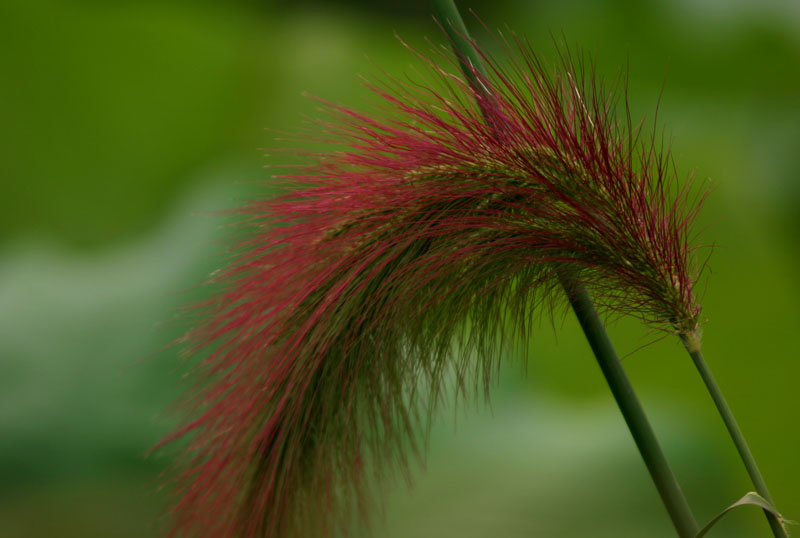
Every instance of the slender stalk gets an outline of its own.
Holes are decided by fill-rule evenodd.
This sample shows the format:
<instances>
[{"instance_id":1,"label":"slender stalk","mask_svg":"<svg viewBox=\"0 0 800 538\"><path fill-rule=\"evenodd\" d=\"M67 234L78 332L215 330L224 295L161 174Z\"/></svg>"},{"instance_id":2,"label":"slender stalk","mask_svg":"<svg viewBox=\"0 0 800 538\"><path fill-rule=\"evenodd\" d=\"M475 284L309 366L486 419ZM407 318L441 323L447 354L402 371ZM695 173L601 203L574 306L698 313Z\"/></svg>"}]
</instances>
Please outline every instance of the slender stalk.
<instances>
[{"instance_id":1,"label":"slender stalk","mask_svg":"<svg viewBox=\"0 0 800 538\"><path fill-rule=\"evenodd\" d=\"M698 525L660 446L652 428L607 334L589 294L578 281L562 278L562 284L572 307L584 332L648 470L665 507L680 537L685 538L694 537L699 531Z\"/></svg>"},{"instance_id":2,"label":"slender stalk","mask_svg":"<svg viewBox=\"0 0 800 538\"><path fill-rule=\"evenodd\" d=\"M562 284L572 306L626 422L661 498L678 533L681 538L692 538L700 531L697 523L649 423L647 418L600 319L589 294L577 280L562 277ZM482 93L488 90L479 84L475 72L486 78L486 74L480 57L470 42L468 33L454 0L433 0L434 9L458 56L462 70L472 86Z\"/></svg>"},{"instance_id":3,"label":"slender stalk","mask_svg":"<svg viewBox=\"0 0 800 538\"><path fill-rule=\"evenodd\" d=\"M463 72L473 86L478 84L473 69L485 78L486 72L480 57L469 41L469 35L459 11L453 0L434 0L433 4L436 15L459 57L459 61Z\"/></svg>"},{"instance_id":4,"label":"slender stalk","mask_svg":"<svg viewBox=\"0 0 800 538\"><path fill-rule=\"evenodd\" d=\"M686 335L682 335L682 340L709 392L723 420L743 462L758 494L774 505L773 501L766 484L740 428L722 392L704 358L697 339ZM766 510L764 511L775 538L786 538L787 534L780 519L770 512Z\"/></svg>"}]
</instances>

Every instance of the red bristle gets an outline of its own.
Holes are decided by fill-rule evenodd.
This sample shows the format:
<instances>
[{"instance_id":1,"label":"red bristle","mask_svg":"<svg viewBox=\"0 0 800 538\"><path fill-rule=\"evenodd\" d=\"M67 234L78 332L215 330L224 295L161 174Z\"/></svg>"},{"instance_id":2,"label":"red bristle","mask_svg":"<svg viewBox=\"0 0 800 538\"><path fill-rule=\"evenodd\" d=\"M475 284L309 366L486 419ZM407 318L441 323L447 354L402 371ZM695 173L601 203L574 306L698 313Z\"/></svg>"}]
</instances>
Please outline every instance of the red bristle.
<instances>
[{"instance_id":1,"label":"red bristle","mask_svg":"<svg viewBox=\"0 0 800 538\"><path fill-rule=\"evenodd\" d=\"M560 270L574 271L605 305L668 330L686 333L696 329L700 309L694 298L688 231L697 211L686 185L670 199L675 181L667 153L626 130L631 122L616 122L616 99L600 87L591 70L565 52L551 75L527 44L502 42L509 53L504 67L482 52L491 74L484 93L472 91L453 58L420 59L440 81L441 91L398 80L370 87L389 111L383 118L324 102L333 119L318 124L322 136L345 148L311 155L313 162L280 178L288 192L273 200L257 200L239 211L248 235L238 244L238 257L211 282L219 288L215 296L197 307L204 320L185 335L192 354L206 354L196 371L201 387L190 397L191 419L170 439L189 438L175 483L173 536L330 536L357 509L365 515L367 485L387 468L405 465L406 441L413 443L442 395L447 368L455 370L463 391L465 375L476 371L476 384L487 383L496 362L507 313L523 333L529 330L530 309L549 295Z\"/></svg>"}]
</instances>

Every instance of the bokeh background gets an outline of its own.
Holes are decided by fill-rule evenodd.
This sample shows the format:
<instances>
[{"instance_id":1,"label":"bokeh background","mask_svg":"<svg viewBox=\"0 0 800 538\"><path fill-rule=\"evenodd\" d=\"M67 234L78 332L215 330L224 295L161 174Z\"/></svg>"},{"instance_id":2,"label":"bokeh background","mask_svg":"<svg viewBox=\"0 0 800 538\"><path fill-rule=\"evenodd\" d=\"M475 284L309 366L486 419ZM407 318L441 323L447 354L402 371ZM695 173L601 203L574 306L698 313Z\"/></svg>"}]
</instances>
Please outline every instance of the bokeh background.
<instances>
[{"instance_id":1,"label":"bokeh background","mask_svg":"<svg viewBox=\"0 0 800 538\"><path fill-rule=\"evenodd\" d=\"M260 148L279 145L265 128L291 130L316 108L302 91L357 107L369 98L356 75L409 72L414 61L392 34L425 49L424 37L443 42L425 2L277 2L250 0L173 0L105 1L1 0L0 7L0 522L1 537L158 537L165 500L158 481L169 457L147 452L177 420L167 407L181 394L183 366L176 349L164 347L180 330L169 323L178 307L203 292L191 288L213 269L227 229L215 212L268 191L270 157ZM628 66L633 115L651 117L663 85L659 116L668 128L680 173L708 181L712 191L701 217L701 243L715 245L704 280L705 352L731 402L782 512L800 520L798 306L800 263L800 5L795 1L490 1L464 0L491 27L509 27L526 36L547 59L553 56L552 34L597 55L599 73L610 78ZM673 531L584 340L571 316L542 322L524 377L511 356L491 405L446 409L432 434L427 470L417 469L412 490L402 482L391 488L374 537L672 537ZM638 350L657 336L623 320L610 329L698 519L704 521L751 488L710 401L678 342L668 339ZM738 510L708 536L765 537L769 531L758 509Z\"/></svg>"}]
</instances>

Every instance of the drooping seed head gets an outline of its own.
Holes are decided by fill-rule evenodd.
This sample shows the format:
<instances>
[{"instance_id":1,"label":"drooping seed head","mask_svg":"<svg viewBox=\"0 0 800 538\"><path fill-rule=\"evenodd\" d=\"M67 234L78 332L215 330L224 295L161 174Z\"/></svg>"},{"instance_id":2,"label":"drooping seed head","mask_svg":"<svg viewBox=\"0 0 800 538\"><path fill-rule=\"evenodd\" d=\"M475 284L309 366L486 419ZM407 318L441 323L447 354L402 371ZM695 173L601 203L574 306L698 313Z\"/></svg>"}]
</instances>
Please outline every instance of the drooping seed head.
<instances>
[{"instance_id":1,"label":"drooping seed head","mask_svg":"<svg viewBox=\"0 0 800 538\"><path fill-rule=\"evenodd\" d=\"M368 487L407 465L408 451L421 453L419 439L445 392L447 373L455 374L457 392L468 395L487 389L504 347L529 337L538 303L557 301L558 276L567 271L584 282L605 307L637 316L667 330L687 334L696 331L700 309L695 300L689 233L696 210L689 186L678 186L668 153L634 129L626 115L619 121L617 93L605 91L584 63L563 52L551 70L525 44L515 40L499 62L484 54L490 76L475 75L484 89L475 90L459 73L457 60L443 52L417 56L435 85L387 78L384 84L371 86L383 107L381 113L364 113L326 103L331 119L318 123L319 135L337 145L329 151L310 154L310 163L280 178L288 190L279 198L255 201L239 210L246 236L238 245L235 261L213 278L216 293L196 310L202 319L185 337L191 352L203 357L195 373L201 384L192 400L192 419L173 437L189 439L174 488L177 499L173 515L174 535L272 537L328 536L346 525L354 511L367 512Z\"/></svg>"}]
</instances>

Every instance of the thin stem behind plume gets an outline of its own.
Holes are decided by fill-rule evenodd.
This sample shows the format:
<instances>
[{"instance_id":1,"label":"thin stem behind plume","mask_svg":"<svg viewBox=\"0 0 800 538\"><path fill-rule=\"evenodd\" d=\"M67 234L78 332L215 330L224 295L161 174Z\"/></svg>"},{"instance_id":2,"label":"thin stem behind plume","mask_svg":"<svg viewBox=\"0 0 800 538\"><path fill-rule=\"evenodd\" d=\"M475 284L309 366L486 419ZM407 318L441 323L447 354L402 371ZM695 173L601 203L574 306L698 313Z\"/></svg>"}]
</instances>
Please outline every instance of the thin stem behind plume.
<instances>
[{"instance_id":1,"label":"thin stem behind plume","mask_svg":"<svg viewBox=\"0 0 800 538\"><path fill-rule=\"evenodd\" d=\"M453 0L439 0L434 2L434 10L459 57L463 72L473 86L478 83L475 73L479 74L485 79L487 75L478 52L468 43L469 35L459 11Z\"/></svg>"},{"instance_id":2,"label":"thin stem behind plume","mask_svg":"<svg viewBox=\"0 0 800 538\"><path fill-rule=\"evenodd\" d=\"M578 280L571 278L562 278L562 284L566 294L613 394L664 504L680 537L691 538L697 534L699 529L691 510L669 465L650 424L605 330L589 294ZM467 30L453 0L434 0L435 9L456 52L465 75L479 95L487 90L480 85L479 77L487 78L480 58L471 44ZM486 118L490 125L496 124L494 118Z\"/></svg>"},{"instance_id":3,"label":"thin stem behind plume","mask_svg":"<svg viewBox=\"0 0 800 538\"><path fill-rule=\"evenodd\" d=\"M704 358L696 338L692 338L684 335L682 340L706 386L725 424L758 494L767 500L770 504L774 505L771 495L741 430L722 392ZM776 538L786 538L787 534L780 519L766 509L765 514L773 533Z\"/></svg>"}]
</instances>

